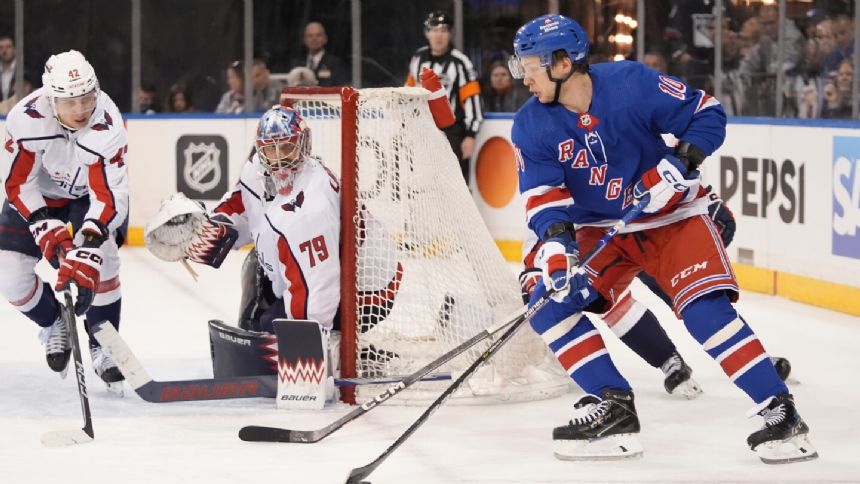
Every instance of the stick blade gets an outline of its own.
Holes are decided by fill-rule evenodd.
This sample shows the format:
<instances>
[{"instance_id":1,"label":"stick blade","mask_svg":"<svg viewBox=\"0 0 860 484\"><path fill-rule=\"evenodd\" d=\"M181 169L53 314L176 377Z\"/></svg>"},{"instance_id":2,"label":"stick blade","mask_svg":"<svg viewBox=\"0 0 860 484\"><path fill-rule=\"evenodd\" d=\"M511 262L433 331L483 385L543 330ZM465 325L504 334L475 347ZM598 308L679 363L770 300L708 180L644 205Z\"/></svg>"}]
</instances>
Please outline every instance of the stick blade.
<instances>
[{"instance_id":1,"label":"stick blade","mask_svg":"<svg viewBox=\"0 0 860 484\"><path fill-rule=\"evenodd\" d=\"M62 447L92 442L95 438L82 429L74 429L72 430L59 430L46 432L41 439L42 444L48 447Z\"/></svg>"},{"instance_id":2,"label":"stick blade","mask_svg":"<svg viewBox=\"0 0 860 484\"><path fill-rule=\"evenodd\" d=\"M363 480L375 469L375 466L364 466L358 468L352 469L345 483L348 484L364 484L368 482Z\"/></svg>"},{"instance_id":3,"label":"stick blade","mask_svg":"<svg viewBox=\"0 0 860 484\"><path fill-rule=\"evenodd\" d=\"M239 438L244 441L253 442L308 442L308 439L296 439L305 433L280 428L261 426L245 426L239 430Z\"/></svg>"}]
</instances>

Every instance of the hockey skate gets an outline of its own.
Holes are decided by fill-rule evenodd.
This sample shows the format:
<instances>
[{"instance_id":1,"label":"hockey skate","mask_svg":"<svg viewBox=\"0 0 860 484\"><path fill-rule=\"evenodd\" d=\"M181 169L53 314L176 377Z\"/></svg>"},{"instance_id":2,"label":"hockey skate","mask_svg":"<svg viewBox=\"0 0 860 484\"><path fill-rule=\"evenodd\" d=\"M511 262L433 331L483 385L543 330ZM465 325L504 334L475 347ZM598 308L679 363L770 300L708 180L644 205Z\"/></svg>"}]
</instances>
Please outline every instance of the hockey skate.
<instances>
[{"instance_id":1,"label":"hockey skate","mask_svg":"<svg viewBox=\"0 0 860 484\"><path fill-rule=\"evenodd\" d=\"M661 368L665 376L664 383L664 387L667 392L672 395L678 395L688 399L694 399L699 396L702 392L701 386L691 377L692 373L692 369L688 366L681 356L676 352L668 359L664 363Z\"/></svg>"},{"instance_id":2,"label":"hockey skate","mask_svg":"<svg viewBox=\"0 0 860 484\"><path fill-rule=\"evenodd\" d=\"M54 371L60 373L61 377L66 378L71 351L68 327L66 323L62 318L58 318L51 327L46 327L41 329L39 337L45 346L47 365Z\"/></svg>"},{"instance_id":3,"label":"hockey skate","mask_svg":"<svg viewBox=\"0 0 860 484\"><path fill-rule=\"evenodd\" d=\"M619 390L605 389L602 398L589 394L581 397L574 406L580 412L566 425L553 429L554 453L555 457L562 460L610 460L639 457L644 453L638 438L640 426L635 410L633 393Z\"/></svg>"},{"instance_id":4,"label":"hockey skate","mask_svg":"<svg viewBox=\"0 0 860 484\"><path fill-rule=\"evenodd\" d=\"M751 449L756 452L764 463L771 464L780 464L810 460L817 458L818 453L808 440L809 428L796 411L792 394L782 393L765 401L750 412L750 416L759 415L764 418L764 424L761 429L753 433L748 437L747 441Z\"/></svg>"},{"instance_id":5,"label":"hockey skate","mask_svg":"<svg viewBox=\"0 0 860 484\"><path fill-rule=\"evenodd\" d=\"M91 347L90 349L92 360L93 368L97 375L105 382L108 392L121 397L124 395L123 382L125 379L113 359L100 347Z\"/></svg>"}]
</instances>

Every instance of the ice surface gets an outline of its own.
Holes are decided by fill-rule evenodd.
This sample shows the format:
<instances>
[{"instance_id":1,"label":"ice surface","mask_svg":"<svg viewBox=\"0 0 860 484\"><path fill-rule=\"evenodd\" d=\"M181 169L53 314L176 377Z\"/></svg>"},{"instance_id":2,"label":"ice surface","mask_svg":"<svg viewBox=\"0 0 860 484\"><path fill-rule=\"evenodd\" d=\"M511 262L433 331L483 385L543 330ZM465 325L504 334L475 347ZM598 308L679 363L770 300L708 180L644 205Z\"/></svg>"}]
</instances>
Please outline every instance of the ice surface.
<instances>
[{"instance_id":1,"label":"ice surface","mask_svg":"<svg viewBox=\"0 0 860 484\"><path fill-rule=\"evenodd\" d=\"M860 419L857 408L860 397L856 375L860 367L860 318L745 292L738 306L772 354L789 357L797 383L790 386L812 431L811 439L822 457L816 461L782 466L765 466L746 447L745 438L761 421L744 417L752 402L733 386L660 301L638 286L637 293L657 314L691 366L705 393L697 401L676 400L663 392L661 372L646 365L610 335L606 339L617 365L635 387L645 453L642 460L607 463L562 462L551 456L551 428L565 422L577 392L547 402L473 407L443 407L369 478L374 483L739 482L860 482ZM63 448L45 448L39 441L45 431L81 428L82 421L74 379L62 380L47 368L35 326L6 303L0 303L4 335L0 343L0 483L244 483L249 482L342 483L351 468L371 462L424 410L383 405L317 444L252 444L238 440L238 428L251 424L307 429L322 426L349 410L343 404L318 412L277 411L271 399L153 404L142 401L127 387L125 399L110 396L90 368L88 352L84 353L96 437L93 443ZM244 253L232 254L219 271L200 267L200 282L195 284L180 265L158 261L142 248L122 249L123 320L121 333L155 379L199 378L211 375L206 320L235 320L239 297L238 273ZM49 283L56 277L40 266Z\"/></svg>"}]
</instances>

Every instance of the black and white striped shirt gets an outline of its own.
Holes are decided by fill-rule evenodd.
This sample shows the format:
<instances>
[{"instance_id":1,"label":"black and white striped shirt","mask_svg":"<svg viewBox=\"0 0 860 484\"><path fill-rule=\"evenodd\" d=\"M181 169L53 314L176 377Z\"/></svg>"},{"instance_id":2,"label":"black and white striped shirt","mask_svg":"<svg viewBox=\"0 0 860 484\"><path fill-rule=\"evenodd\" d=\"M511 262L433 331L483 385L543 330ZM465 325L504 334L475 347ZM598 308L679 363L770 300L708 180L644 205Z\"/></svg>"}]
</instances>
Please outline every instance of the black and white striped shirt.
<instances>
[{"instance_id":1,"label":"black and white striped shirt","mask_svg":"<svg viewBox=\"0 0 860 484\"><path fill-rule=\"evenodd\" d=\"M411 59L406 82L407 86L420 86L419 75L423 67L428 67L435 71L447 93L452 110L457 120L463 127L467 136L474 137L479 129L483 118L480 101L480 88L475 70L470 60L459 50L452 48L446 53L436 57L432 55L429 46L425 46L418 49Z\"/></svg>"}]
</instances>

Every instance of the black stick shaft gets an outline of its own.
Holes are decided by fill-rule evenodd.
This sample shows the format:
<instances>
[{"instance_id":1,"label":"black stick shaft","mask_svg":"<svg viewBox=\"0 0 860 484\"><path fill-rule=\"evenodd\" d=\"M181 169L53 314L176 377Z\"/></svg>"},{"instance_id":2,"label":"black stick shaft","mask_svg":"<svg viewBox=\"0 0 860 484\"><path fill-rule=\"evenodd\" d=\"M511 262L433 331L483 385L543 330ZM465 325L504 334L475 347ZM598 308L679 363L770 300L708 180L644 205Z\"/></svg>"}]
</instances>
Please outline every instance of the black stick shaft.
<instances>
[{"instance_id":1,"label":"black stick shaft","mask_svg":"<svg viewBox=\"0 0 860 484\"><path fill-rule=\"evenodd\" d=\"M84 422L84 426L82 429L90 438L94 438L94 433L89 401L85 379L79 340L76 324L76 319L74 311L74 303L72 299L71 290L67 288L63 291L65 300L65 305L61 305L62 316L66 321L71 341L75 368L76 378Z\"/></svg>"}]
</instances>

